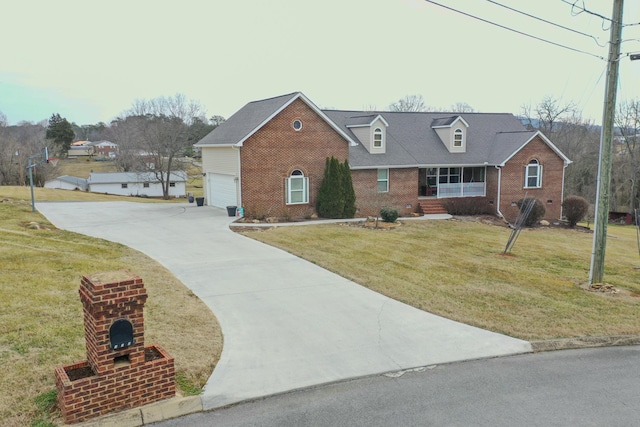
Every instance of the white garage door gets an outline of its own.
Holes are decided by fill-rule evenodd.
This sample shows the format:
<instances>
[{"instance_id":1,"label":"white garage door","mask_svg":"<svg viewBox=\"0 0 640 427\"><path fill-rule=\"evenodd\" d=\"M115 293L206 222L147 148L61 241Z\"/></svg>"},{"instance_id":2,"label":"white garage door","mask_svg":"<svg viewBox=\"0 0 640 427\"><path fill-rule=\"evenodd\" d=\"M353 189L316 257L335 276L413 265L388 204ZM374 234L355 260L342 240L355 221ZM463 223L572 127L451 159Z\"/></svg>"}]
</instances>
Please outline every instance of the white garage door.
<instances>
[{"instance_id":1,"label":"white garage door","mask_svg":"<svg viewBox=\"0 0 640 427\"><path fill-rule=\"evenodd\" d=\"M230 175L216 174L207 174L208 204L216 207L237 206L237 184L234 176Z\"/></svg>"}]
</instances>

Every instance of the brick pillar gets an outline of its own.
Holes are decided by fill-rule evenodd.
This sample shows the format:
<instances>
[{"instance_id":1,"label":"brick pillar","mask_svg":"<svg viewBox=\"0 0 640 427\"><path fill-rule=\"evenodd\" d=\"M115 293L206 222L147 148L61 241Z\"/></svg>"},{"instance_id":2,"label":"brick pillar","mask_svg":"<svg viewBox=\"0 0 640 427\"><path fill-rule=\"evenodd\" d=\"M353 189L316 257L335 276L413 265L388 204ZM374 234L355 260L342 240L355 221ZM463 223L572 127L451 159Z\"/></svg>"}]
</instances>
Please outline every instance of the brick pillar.
<instances>
[{"instance_id":1,"label":"brick pillar","mask_svg":"<svg viewBox=\"0 0 640 427\"><path fill-rule=\"evenodd\" d=\"M143 308L147 298L147 294L142 279L138 276L125 270L111 272L99 273L83 276L79 291L83 306L86 344L88 363L97 375L103 375L112 372L116 360L128 363L133 367L145 363L144 344L144 325ZM134 341L132 345L115 350L111 348L110 337L110 327L118 319L124 319L132 324Z\"/></svg>"}]
</instances>

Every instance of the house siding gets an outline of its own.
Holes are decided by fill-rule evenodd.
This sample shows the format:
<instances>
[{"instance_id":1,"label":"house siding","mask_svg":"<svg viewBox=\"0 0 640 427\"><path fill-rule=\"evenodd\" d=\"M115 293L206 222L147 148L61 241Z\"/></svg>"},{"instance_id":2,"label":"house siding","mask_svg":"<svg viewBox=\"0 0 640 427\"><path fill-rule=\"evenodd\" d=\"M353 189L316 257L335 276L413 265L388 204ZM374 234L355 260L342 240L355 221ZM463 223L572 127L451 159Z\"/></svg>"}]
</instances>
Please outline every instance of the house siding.
<instances>
[{"instance_id":1,"label":"house siding","mask_svg":"<svg viewBox=\"0 0 640 427\"><path fill-rule=\"evenodd\" d=\"M502 175L500 210L507 220L514 221L518 214L518 207L512 205L526 195L540 200L547 209L543 218L551 221L560 219L561 215L562 193L562 182L564 170L564 162L540 137L536 137L511 158L503 168ZM533 159L537 159L542 166L542 188L524 188L525 167Z\"/></svg>"},{"instance_id":2,"label":"house siding","mask_svg":"<svg viewBox=\"0 0 640 427\"><path fill-rule=\"evenodd\" d=\"M238 176L238 149L231 147L202 147L202 168L204 172L209 173L209 172L214 173Z\"/></svg>"},{"instance_id":3,"label":"house siding","mask_svg":"<svg viewBox=\"0 0 640 427\"><path fill-rule=\"evenodd\" d=\"M239 152L239 148L227 147L202 147L202 171L206 174L216 174L231 175L235 177L239 177L239 164L238 160ZM203 179L203 194L208 195L212 194L209 184L210 179ZM212 205L211 197L207 197L207 205Z\"/></svg>"},{"instance_id":4,"label":"house siding","mask_svg":"<svg viewBox=\"0 0 640 427\"><path fill-rule=\"evenodd\" d=\"M392 207L398 210L400 215L408 215L417 211L418 201L418 192L417 188L419 168L407 168L405 169L389 169L389 191L382 193L378 192L377 187L377 169L355 170L352 171L352 178L356 196L357 216L378 216L382 207Z\"/></svg>"},{"instance_id":5,"label":"house siding","mask_svg":"<svg viewBox=\"0 0 640 427\"><path fill-rule=\"evenodd\" d=\"M348 142L339 134L321 117L303 101L299 99L294 101L245 141L240 149L242 166L241 175L241 188L243 205L247 215L259 217L306 217L316 212L315 206L320 185L323 178L326 157L334 156L341 162L348 158ZM295 169L300 169L309 180L309 204L286 205L285 181ZM304 123L301 131L294 131L292 124L297 118Z\"/></svg>"}]
</instances>

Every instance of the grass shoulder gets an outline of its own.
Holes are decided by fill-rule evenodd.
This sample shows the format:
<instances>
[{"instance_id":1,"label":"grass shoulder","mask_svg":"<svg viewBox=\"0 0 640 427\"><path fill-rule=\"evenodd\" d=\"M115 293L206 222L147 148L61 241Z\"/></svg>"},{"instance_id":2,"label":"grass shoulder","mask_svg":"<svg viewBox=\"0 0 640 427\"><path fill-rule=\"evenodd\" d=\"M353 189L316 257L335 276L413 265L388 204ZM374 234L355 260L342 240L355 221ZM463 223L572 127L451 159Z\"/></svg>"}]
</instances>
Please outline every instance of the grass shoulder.
<instances>
[{"instance_id":1,"label":"grass shoulder","mask_svg":"<svg viewBox=\"0 0 640 427\"><path fill-rule=\"evenodd\" d=\"M30 201L8 198L4 187L0 187L0 263L4 267L0 279L0 362L3 367L3 386L6 392L0 396L0 425L21 426L36 422L44 426L48 422L43 415L43 405L51 401L50 391L55 389L54 374L55 366L78 362L86 359L82 310L78 292L81 275L95 272L128 269L143 278L149 297L145 307L145 342L160 343L174 358L179 379L178 384L183 395L198 393L204 385L220 357L223 339L219 324L208 307L166 269L143 254L120 244L57 229L38 213L31 212Z\"/></svg>"}]
</instances>

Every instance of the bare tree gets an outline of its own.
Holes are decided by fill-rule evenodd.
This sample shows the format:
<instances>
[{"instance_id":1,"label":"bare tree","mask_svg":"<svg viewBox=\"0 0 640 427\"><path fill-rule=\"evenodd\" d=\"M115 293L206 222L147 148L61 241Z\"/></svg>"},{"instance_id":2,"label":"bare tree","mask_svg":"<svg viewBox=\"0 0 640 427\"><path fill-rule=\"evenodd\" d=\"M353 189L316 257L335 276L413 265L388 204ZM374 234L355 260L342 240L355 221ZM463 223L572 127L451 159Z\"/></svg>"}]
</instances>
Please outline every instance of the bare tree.
<instances>
[{"instance_id":1,"label":"bare tree","mask_svg":"<svg viewBox=\"0 0 640 427\"><path fill-rule=\"evenodd\" d=\"M26 181L26 169L29 157L42 152L46 144L45 136L46 128L42 123L34 124L27 122L21 122L17 125L13 126L0 126L0 185L25 185ZM45 180L56 174L56 169L49 165L41 165L34 170L35 174L35 181L36 185L43 185Z\"/></svg>"},{"instance_id":2,"label":"bare tree","mask_svg":"<svg viewBox=\"0 0 640 427\"><path fill-rule=\"evenodd\" d=\"M426 105L425 107L423 96L418 94L412 95L407 95L403 98L389 105L388 108L390 111L397 112L422 112L427 110Z\"/></svg>"},{"instance_id":3,"label":"bare tree","mask_svg":"<svg viewBox=\"0 0 640 427\"><path fill-rule=\"evenodd\" d=\"M618 184L612 188L617 193L622 192L626 196L611 198L620 199L628 208L628 212L633 212L638 206L638 182L640 175L640 99L624 101L618 106L615 118L615 122L619 136L617 139L615 147L615 161L621 167L616 167L614 171L615 181Z\"/></svg>"},{"instance_id":4,"label":"bare tree","mask_svg":"<svg viewBox=\"0 0 640 427\"><path fill-rule=\"evenodd\" d=\"M180 158L192 143L190 139L189 128L192 123L199 118L204 117L203 109L199 103L193 100L187 100L184 94L177 94L172 97L160 97L149 100L139 99L135 101L132 106L121 119L121 123L126 123L127 140L125 144L130 150L138 149L138 155L144 158L143 163L137 165L138 171L153 173L162 186L164 199L168 199L172 171L185 170Z\"/></svg>"},{"instance_id":5,"label":"bare tree","mask_svg":"<svg viewBox=\"0 0 640 427\"><path fill-rule=\"evenodd\" d=\"M471 113L475 112L474 108L466 102L457 102L451 106L451 110L452 112L465 113Z\"/></svg>"},{"instance_id":6,"label":"bare tree","mask_svg":"<svg viewBox=\"0 0 640 427\"><path fill-rule=\"evenodd\" d=\"M598 163L599 141L599 129L591 123L582 119L581 113L573 103L561 104L560 101L550 96L545 96L540 102L533 107L526 104L521 107L525 125L531 130L540 130L574 163L566 170L565 179L565 194L582 196L588 200L595 201L595 193Z\"/></svg>"}]
</instances>

